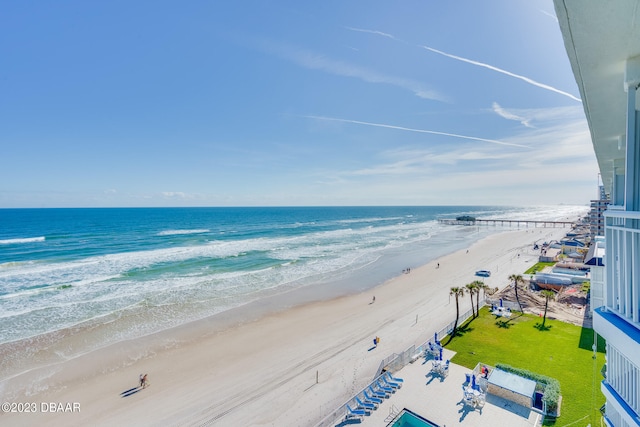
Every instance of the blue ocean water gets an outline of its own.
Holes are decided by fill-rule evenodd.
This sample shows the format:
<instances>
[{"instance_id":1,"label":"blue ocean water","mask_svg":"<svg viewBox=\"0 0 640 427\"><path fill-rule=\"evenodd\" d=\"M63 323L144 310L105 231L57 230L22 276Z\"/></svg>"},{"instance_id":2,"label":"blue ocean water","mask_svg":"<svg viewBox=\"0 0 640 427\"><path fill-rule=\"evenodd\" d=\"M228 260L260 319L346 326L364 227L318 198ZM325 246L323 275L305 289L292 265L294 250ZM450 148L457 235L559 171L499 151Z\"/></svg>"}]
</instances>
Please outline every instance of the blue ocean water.
<instances>
[{"instance_id":1,"label":"blue ocean water","mask_svg":"<svg viewBox=\"0 0 640 427\"><path fill-rule=\"evenodd\" d=\"M113 328L98 340L104 344L153 332L224 311L263 298L303 288L313 288L325 297L366 290L400 273L403 268L417 266L458 249L500 229L492 227L461 227L440 225L436 219L468 215L484 218L553 219L574 219L586 211L585 207L568 206L516 208L494 207L427 207L167 208L57 209L0 209L0 344L28 339L82 325L109 323L134 316L136 320Z\"/></svg>"}]
</instances>

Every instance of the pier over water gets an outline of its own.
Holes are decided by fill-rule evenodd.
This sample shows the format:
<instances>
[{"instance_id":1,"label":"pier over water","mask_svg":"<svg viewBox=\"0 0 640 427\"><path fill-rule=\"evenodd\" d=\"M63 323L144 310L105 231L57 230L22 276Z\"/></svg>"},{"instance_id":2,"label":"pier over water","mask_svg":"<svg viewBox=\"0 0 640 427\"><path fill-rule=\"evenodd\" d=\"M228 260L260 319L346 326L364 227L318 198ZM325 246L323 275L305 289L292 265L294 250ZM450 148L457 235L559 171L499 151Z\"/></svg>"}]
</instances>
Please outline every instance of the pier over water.
<instances>
[{"instance_id":1,"label":"pier over water","mask_svg":"<svg viewBox=\"0 0 640 427\"><path fill-rule=\"evenodd\" d=\"M520 226L527 227L572 227L575 223L571 221L558 221L536 220L497 219L476 219L470 220L464 219L438 219L438 222L442 224L453 225L465 225L469 226L478 225L491 225L495 226L499 225L503 226L506 225L520 227Z\"/></svg>"}]
</instances>

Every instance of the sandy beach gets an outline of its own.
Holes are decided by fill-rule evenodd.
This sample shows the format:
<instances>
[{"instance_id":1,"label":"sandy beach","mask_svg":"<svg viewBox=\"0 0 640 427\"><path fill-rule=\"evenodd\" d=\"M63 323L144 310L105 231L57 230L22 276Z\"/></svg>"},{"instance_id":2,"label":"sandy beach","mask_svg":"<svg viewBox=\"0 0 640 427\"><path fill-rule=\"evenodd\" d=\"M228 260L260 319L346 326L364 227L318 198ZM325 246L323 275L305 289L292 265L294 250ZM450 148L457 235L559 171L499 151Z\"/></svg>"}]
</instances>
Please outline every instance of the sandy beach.
<instances>
[{"instance_id":1,"label":"sandy beach","mask_svg":"<svg viewBox=\"0 0 640 427\"><path fill-rule=\"evenodd\" d=\"M412 266L412 270L368 292L295 307L273 313L259 305L248 306L222 316L216 316L133 341L124 342L54 365L35 369L22 375L3 381L0 393L19 413L0 413L0 424L13 426L156 425L195 426L200 425L313 426L358 391L372 379L383 358L426 340L455 317L455 301L448 296L451 286L462 286L476 279L474 272L479 269L492 270L492 276L483 280L489 287L505 288L510 274L523 272L537 261L537 253L532 250L533 242L560 239L568 229L558 228L537 228L505 232L488 237L466 249L440 258L424 266ZM150 385L144 389L136 389L140 373L148 373ZM469 297L460 299L461 313L470 308ZM373 348L373 339L377 335L381 341Z\"/></svg>"}]
</instances>

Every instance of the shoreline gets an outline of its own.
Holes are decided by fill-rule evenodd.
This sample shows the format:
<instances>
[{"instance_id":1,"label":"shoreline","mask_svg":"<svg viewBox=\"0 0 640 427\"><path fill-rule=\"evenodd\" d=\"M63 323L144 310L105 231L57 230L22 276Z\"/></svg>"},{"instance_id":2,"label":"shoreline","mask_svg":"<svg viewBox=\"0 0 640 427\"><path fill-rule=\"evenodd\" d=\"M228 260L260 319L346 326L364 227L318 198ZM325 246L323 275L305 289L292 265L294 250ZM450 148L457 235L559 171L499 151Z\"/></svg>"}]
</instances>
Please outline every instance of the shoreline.
<instances>
[{"instance_id":1,"label":"shoreline","mask_svg":"<svg viewBox=\"0 0 640 427\"><path fill-rule=\"evenodd\" d=\"M171 325L164 325L165 314L162 307L135 308L110 313L53 331L0 344L0 358L4 361L0 366L0 387L3 381L17 377L36 369L52 366L123 343L134 340L145 342L158 334L192 327L200 322L207 322L212 328L224 329L277 312L315 302L325 301L369 291L401 275L400 269L414 264L423 265L441 256L454 252L496 233L485 230L481 232L465 227L448 231L444 246L429 248L430 255L425 256L417 249L384 255L388 258L373 270L359 268L349 272L347 277L335 278L310 285L272 291L267 289L257 293L254 299L219 312L193 318ZM456 236L461 235L466 238L470 233L475 236L468 242L456 242ZM400 264L397 260L408 256L409 262ZM445 233L438 233L436 239L441 238ZM203 304L191 302L196 307Z\"/></svg>"},{"instance_id":2,"label":"shoreline","mask_svg":"<svg viewBox=\"0 0 640 427\"><path fill-rule=\"evenodd\" d=\"M2 382L2 395L25 402L77 402L82 406L79 413L0 414L14 425L84 425L105 425L118 423L199 425L209 421L213 425L243 424L256 425L307 425L316 423L346 400L369 381L383 358L429 338L435 331L455 318L455 305L448 298L450 286L461 286L474 280L473 272L484 267L495 273L484 281L491 287L504 287L509 274L522 272L533 263L530 242L562 237L566 229L542 229L502 231L473 243L467 254L464 249L441 257L364 292L304 304L272 311L256 302L253 311L245 308L199 320L138 339L120 342L45 369L41 368ZM138 374L149 373L151 387L126 397L119 394L136 386ZM373 336L381 336L381 344L372 349ZM461 313L469 305L468 298L461 298ZM58 385L55 391L44 387ZM29 389L25 384L40 384ZM377 302L370 303L374 294Z\"/></svg>"}]
</instances>

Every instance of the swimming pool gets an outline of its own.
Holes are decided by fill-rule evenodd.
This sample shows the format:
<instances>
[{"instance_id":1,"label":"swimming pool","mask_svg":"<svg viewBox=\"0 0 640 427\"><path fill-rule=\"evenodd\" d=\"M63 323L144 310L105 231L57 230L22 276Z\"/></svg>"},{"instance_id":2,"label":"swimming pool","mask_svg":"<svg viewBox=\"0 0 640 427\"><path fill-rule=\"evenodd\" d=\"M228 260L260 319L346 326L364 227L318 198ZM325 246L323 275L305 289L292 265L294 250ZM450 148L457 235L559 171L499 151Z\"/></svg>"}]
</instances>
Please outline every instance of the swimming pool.
<instances>
[{"instance_id":1,"label":"swimming pool","mask_svg":"<svg viewBox=\"0 0 640 427\"><path fill-rule=\"evenodd\" d=\"M428 420L405 408L400 412L398 416L390 427L439 427L438 425Z\"/></svg>"}]
</instances>

